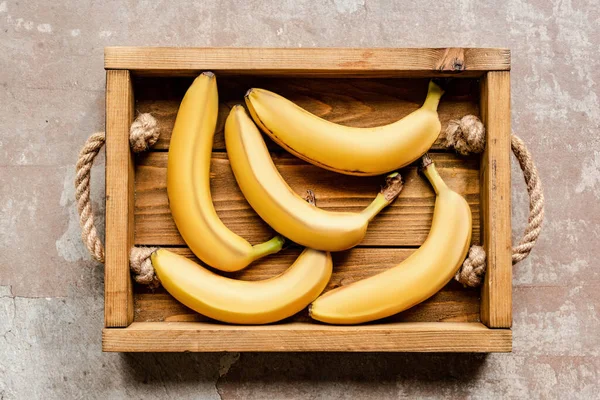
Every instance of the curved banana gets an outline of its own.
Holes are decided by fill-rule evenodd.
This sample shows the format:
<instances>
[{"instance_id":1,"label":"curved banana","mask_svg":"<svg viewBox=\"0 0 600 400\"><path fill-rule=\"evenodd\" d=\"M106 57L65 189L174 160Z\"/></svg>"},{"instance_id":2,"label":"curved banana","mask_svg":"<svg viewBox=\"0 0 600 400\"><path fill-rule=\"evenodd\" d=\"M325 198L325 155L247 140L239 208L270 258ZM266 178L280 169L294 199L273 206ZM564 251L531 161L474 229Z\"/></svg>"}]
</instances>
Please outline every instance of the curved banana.
<instances>
[{"instance_id":1,"label":"curved banana","mask_svg":"<svg viewBox=\"0 0 600 400\"><path fill-rule=\"evenodd\" d=\"M330 122L308 112L285 98L267 90L253 88L246 93L245 100L253 119L259 127L277 143L298 157L317 166L344 174L365 176L383 174L403 167L416 160L428 151L439 135L441 127L437 112L438 103L444 91L436 84L430 81L427 97L422 107L394 123L383 126L368 128L349 127Z\"/></svg>"},{"instance_id":2,"label":"curved banana","mask_svg":"<svg viewBox=\"0 0 600 400\"><path fill-rule=\"evenodd\" d=\"M332 274L332 261L329 253L309 249L305 249L293 264L283 273L275 277L261 281L244 281L223 277L212 272L189 259L164 249L160 249L151 255L152 264L159 279L164 288L181 303L203 315L223 322L239 324L266 324L287 318L302 310L324 290Z\"/></svg>"},{"instance_id":3,"label":"curved banana","mask_svg":"<svg viewBox=\"0 0 600 400\"><path fill-rule=\"evenodd\" d=\"M238 184L246 199L263 220L279 233L293 241L307 247L327 251L341 251L357 245L364 237L368 224L378 213L395 199L402 189L402 179L396 172L388 177L387 184L368 207L359 213L326 211L312 206L294 192L281 177L274 164L261 134L242 106L238 105L233 107L226 121L225 128L225 142L230 163Z\"/></svg>"},{"instance_id":4,"label":"curved banana","mask_svg":"<svg viewBox=\"0 0 600 400\"><path fill-rule=\"evenodd\" d=\"M212 202L210 187L210 166L214 133L216 125L218 109L218 96L215 76L210 72L205 72L197 77L186 93L181 103L173 130L168 155L167 178L167 190L172 216L183 239L198 258L210 266L225 271L236 271L244 268L253 261L266 255L280 251L284 241L282 237L276 237L267 242L254 246L228 229L219 218Z\"/></svg>"},{"instance_id":5,"label":"curved banana","mask_svg":"<svg viewBox=\"0 0 600 400\"><path fill-rule=\"evenodd\" d=\"M334 324L356 324L387 317L407 309L427 299L446 285L453 277L465 258L471 241L472 221L469 205L463 197L448 188L437 172L434 165L428 157L424 157L425 174L431 183L437 195L431 230L424 244L408 258L395 267L369 278L329 291L313 302L309 309L312 318L324 322Z\"/></svg>"}]
</instances>

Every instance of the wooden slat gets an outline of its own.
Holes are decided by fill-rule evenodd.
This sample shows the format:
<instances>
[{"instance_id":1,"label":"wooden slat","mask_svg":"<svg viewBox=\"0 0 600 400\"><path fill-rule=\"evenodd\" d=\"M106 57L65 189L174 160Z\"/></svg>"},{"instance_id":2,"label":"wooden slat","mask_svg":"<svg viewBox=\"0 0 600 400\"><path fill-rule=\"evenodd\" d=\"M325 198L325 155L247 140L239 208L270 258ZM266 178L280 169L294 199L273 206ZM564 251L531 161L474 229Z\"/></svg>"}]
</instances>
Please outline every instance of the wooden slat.
<instances>
[{"instance_id":1,"label":"wooden slat","mask_svg":"<svg viewBox=\"0 0 600 400\"><path fill-rule=\"evenodd\" d=\"M487 256L487 270L482 292L481 317L483 323L492 328L509 328L512 323L512 287L511 234L511 194L510 137L511 133L510 120L510 72L489 72L483 80L481 101L482 115L487 131L487 145L481 161L481 176L482 188L481 192L483 237L484 246Z\"/></svg>"},{"instance_id":2,"label":"wooden slat","mask_svg":"<svg viewBox=\"0 0 600 400\"><path fill-rule=\"evenodd\" d=\"M230 351L234 352L249 351L335 351L374 352L510 352L512 347L512 332L507 329L490 329L478 322L448 322L444 323L410 322L351 326L329 326L320 324L292 323L261 326L238 326L196 322L134 322L126 329L103 329L103 351L120 352L211 352Z\"/></svg>"},{"instance_id":3,"label":"wooden slat","mask_svg":"<svg viewBox=\"0 0 600 400\"><path fill-rule=\"evenodd\" d=\"M108 70L106 80L106 244L105 267L105 327L126 327L133 321L133 305L132 288L129 270L129 251L133 243L134 223L134 166L129 144L129 128L133 118L133 89L129 71L116 70Z\"/></svg>"},{"instance_id":4,"label":"wooden slat","mask_svg":"<svg viewBox=\"0 0 600 400\"><path fill-rule=\"evenodd\" d=\"M472 322L479 321L479 290L470 290L453 281L441 291L423 303L386 320L388 322L412 322L416 321L437 322L459 321ZM353 282L367 278L397 265L413 253L415 249L384 248L356 248L345 252L333 254L334 272L325 292L337 287L347 285ZM152 291L140 287L135 290L135 322L180 321L208 321L209 319L189 309L174 299L163 289ZM237 273L224 274L232 278L251 281L268 279L281 273L291 265L301 252L301 248L291 248L258 261L245 270ZM199 262L188 248L170 248L170 250ZM293 321L311 322L307 309L292 318Z\"/></svg>"},{"instance_id":5,"label":"wooden slat","mask_svg":"<svg viewBox=\"0 0 600 400\"><path fill-rule=\"evenodd\" d=\"M225 150L223 130L226 118L233 105L243 103L244 94L250 87L258 87L270 90L282 95L310 112L333 122L355 127L370 127L383 125L394 122L420 107L425 99L429 79L304 79L292 78L224 77L218 76L220 110L215 137L214 150ZM153 146L153 150L164 150L168 148L173 127L181 99L191 83L192 79L137 78L135 82L136 92L136 109L142 112L150 112L158 119L161 135L158 142ZM444 149L443 143L445 138L443 133L449 121L467 114L479 115L479 86L476 79L458 79L445 84L446 90L439 107L438 113L442 126L442 133L434 145L435 150ZM283 150L268 139L267 142L272 150Z\"/></svg>"},{"instance_id":6,"label":"wooden slat","mask_svg":"<svg viewBox=\"0 0 600 400\"><path fill-rule=\"evenodd\" d=\"M446 75L477 76L488 70L510 70L510 53L509 49L479 48L452 49L444 48L380 48L376 49L346 48L177 48L140 47L106 47L105 52L105 69L128 69L136 72L170 76L177 74L194 75L204 70L211 70L218 73L263 75L326 76L386 76L390 77L409 76L442 76Z\"/></svg>"},{"instance_id":7,"label":"wooden slat","mask_svg":"<svg viewBox=\"0 0 600 400\"><path fill-rule=\"evenodd\" d=\"M425 239L430 229L435 197L429 184L417 171L413 165L402 170L405 186L399 198L372 221L361 246L420 246ZM318 206L324 209L338 211L360 211L371 202L382 183L382 177L361 177L345 176L310 165L286 153L273 155L276 166L290 187L302 196L309 188L316 192ZM166 189L166 177L167 153L159 152L138 156L136 161L135 204L135 243L139 245L184 245L170 214ZM254 244L268 239L274 232L258 217L245 200L232 174L226 154L214 152L211 170L211 192L217 213L228 227ZM479 161L475 158L466 158L448 153L434 153L432 156L438 167L440 174L449 186L467 199L473 213L473 243L479 243L480 232L479 213Z\"/></svg>"}]
</instances>

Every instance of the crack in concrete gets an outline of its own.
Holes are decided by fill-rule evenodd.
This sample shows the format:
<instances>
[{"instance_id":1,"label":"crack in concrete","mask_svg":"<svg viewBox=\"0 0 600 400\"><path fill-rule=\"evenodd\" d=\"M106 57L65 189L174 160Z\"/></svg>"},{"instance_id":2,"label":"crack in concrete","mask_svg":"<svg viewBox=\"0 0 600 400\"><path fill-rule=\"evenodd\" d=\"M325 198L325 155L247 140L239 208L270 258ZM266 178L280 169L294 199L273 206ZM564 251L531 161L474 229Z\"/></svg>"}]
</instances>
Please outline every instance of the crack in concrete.
<instances>
[{"instance_id":1,"label":"crack in concrete","mask_svg":"<svg viewBox=\"0 0 600 400\"><path fill-rule=\"evenodd\" d=\"M218 382L220 378L219 377L215 383L215 387L217 394L218 395L220 400L224 400L223 395L220 388L219 389Z\"/></svg>"},{"instance_id":2,"label":"crack in concrete","mask_svg":"<svg viewBox=\"0 0 600 400\"><path fill-rule=\"evenodd\" d=\"M7 335L12 332L12 328L15 324L15 320L17 316L17 311L16 296L13 294L11 285L9 285L8 288L10 295L6 295L0 296L0 298L7 298L12 300L12 306L13 310L12 315L12 320L9 325L11 327L2 334L2 335L5 341L8 342Z\"/></svg>"},{"instance_id":3,"label":"crack in concrete","mask_svg":"<svg viewBox=\"0 0 600 400\"><path fill-rule=\"evenodd\" d=\"M238 363L241 357L241 353L237 352L231 353L227 352L220 358L219 363L219 375L215 382L215 388L218 395L221 400L223 400L223 392L220 387L220 383L222 379L226 377L232 367Z\"/></svg>"},{"instance_id":4,"label":"crack in concrete","mask_svg":"<svg viewBox=\"0 0 600 400\"><path fill-rule=\"evenodd\" d=\"M7 335L10 333L12 333L12 329L10 329L4 333L3 336L4 340L7 342L8 342Z\"/></svg>"},{"instance_id":5,"label":"crack in concrete","mask_svg":"<svg viewBox=\"0 0 600 400\"><path fill-rule=\"evenodd\" d=\"M6 294L0 295L0 298L22 299L34 299L32 300L41 299L66 299L69 297L67 296L28 296L16 295L13 290L13 286L11 285L0 285L2 287L8 287L9 294L7 296Z\"/></svg>"},{"instance_id":6,"label":"crack in concrete","mask_svg":"<svg viewBox=\"0 0 600 400\"><path fill-rule=\"evenodd\" d=\"M0 296L0 298L24 299L30 299L34 300L45 299L67 299L70 297L66 296L32 296L12 295L2 295L4 296Z\"/></svg>"},{"instance_id":7,"label":"crack in concrete","mask_svg":"<svg viewBox=\"0 0 600 400\"><path fill-rule=\"evenodd\" d=\"M239 360L241 356L239 352L235 352L231 353L227 352L220 358L219 363L219 377L223 377L227 375L232 366L236 364Z\"/></svg>"}]
</instances>

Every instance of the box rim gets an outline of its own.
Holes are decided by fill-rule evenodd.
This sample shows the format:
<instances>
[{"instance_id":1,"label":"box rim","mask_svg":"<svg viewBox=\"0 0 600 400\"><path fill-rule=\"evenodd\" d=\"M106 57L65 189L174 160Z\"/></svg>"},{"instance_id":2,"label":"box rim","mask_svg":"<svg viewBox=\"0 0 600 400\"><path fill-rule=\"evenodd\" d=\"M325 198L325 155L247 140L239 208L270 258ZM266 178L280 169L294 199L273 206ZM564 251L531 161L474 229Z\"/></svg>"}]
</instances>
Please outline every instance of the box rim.
<instances>
[{"instance_id":1,"label":"box rim","mask_svg":"<svg viewBox=\"0 0 600 400\"><path fill-rule=\"evenodd\" d=\"M130 325L131 321L127 321L128 327L122 327L104 328L102 341L103 351L133 351L131 350L119 350L118 346L114 346L110 344L112 339L117 332L134 332L139 326L140 322L134 322ZM415 348L404 349L397 347L394 349L387 349L379 347L366 350L356 349L333 349L329 350L325 349L301 350L286 349L278 350L273 349L253 350L243 350L246 351L417 351L454 351L450 349L437 349L433 350L419 349L417 345ZM512 341L512 333L510 329L502 329L490 328L481 323L475 323L479 324L485 328L485 335L495 332L503 332L509 344L504 346L501 350L490 347L482 347L479 349L469 349L465 348L457 351L479 351L486 352L511 351ZM455 76L467 76L464 71L454 71L446 69L437 70L435 69L429 69L422 67L414 69L388 69L388 71L408 71L408 76L418 76L414 73L422 73L426 76L433 77L442 74L452 73ZM348 66L345 68L338 66L324 71L349 72L347 75L341 74L344 76L352 77L355 72L362 76L370 78L368 66L371 64L366 64L358 67ZM480 69L475 71L481 72L481 76L493 71L510 71L510 49L495 49L496 50L505 50L508 56L508 61L501 65L500 69ZM420 48L400 49L387 49L383 48L375 49L355 49L341 48L341 51L362 52L374 50L404 50L415 54L423 50L429 50ZM117 64L106 63L107 58L105 54L105 67L108 71L117 70L125 70L129 74L138 71L152 71L155 66L148 64L146 69L139 70L128 68L108 68ZM163 67L163 73L170 75L174 70L177 77L177 71L193 71L196 69L183 65L177 65L174 67ZM115 50L119 53L125 50L136 49L151 49L159 51L165 49L175 49L156 47L151 48L135 47L106 47L108 53ZM404 334L408 331L403 327L390 326L394 324L386 324L388 328L382 328L383 331L388 331L394 333ZM428 331L437 334L445 331L441 329L444 324L450 324L450 322L432 322L426 324L433 324L437 326ZM199 51L206 51L206 49L218 50L223 48L178 48L176 52ZM251 51L259 51L263 52L276 51L290 51L299 49L286 49L276 48L272 49L258 48L250 48ZM228 72L244 74L243 70L255 73L261 69L235 69ZM285 70L288 77L296 74L297 70L282 68L278 70ZM215 327L214 331L229 330L224 328L227 325L213 324ZM338 50L335 48L303 49L302 50L309 51ZM311 76L316 76L324 70L315 69ZM447 53L448 48L435 48L438 53L441 51ZM200 349L194 351L234 351L232 350L204 350ZM357 331L366 330L363 326L354 327ZM105 298L105 308L110 300L108 294ZM495 50L493 49L471 48L464 49L465 50L471 49L478 50ZM132 350L135 351L154 351L149 348L148 349ZM273 330L273 326L266 326L266 331ZM510 119L510 109L504 117ZM241 51L248 50L249 48L241 49L238 48L234 51ZM366 341L374 346L379 344L371 341ZM127 264L121 267L126 268L129 275ZM461 335L456 335L455 339L460 339ZM336 76L331 74L324 76L334 77ZM414 324L416 323L398 323L396 324ZM401 77L405 75L400 74L395 76ZM106 95L108 99L109 94L107 89ZM127 309L127 315L132 310ZM228 60L230 64L235 60ZM106 167L108 171L109 166L107 162ZM175 350L178 351L190 351L188 350ZM133 302L130 298L127 302ZM128 308L133 304L127 304ZM154 331L163 332L159 329ZM382 76L384 75L378 74L375 76ZM111 132L107 132L108 137ZM109 274L108 269L105 273ZM124 333L126 336L130 333Z\"/></svg>"},{"instance_id":2,"label":"box rim","mask_svg":"<svg viewBox=\"0 0 600 400\"><path fill-rule=\"evenodd\" d=\"M508 329L497 329L489 328L478 322L422 322L382 324L373 324L358 326L336 326L297 322L258 326L224 325L200 322L135 322L126 328L104 328L102 339L102 347L104 352L219 352L223 351L266 352L305 352L310 351L329 352L512 352L512 331Z\"/></svg>"},{"instance_id":3,"label":"box rim","mask_svg":"<svg viewBox=\"0 0 600 400\"><path fill-rule=\"evenodd\" d=\"M436 76L480 76L487 71L510 70L511 62L510 48L447 47L425 48L289 48L227 47L157 47L113 46L105 48L104 65L106 69L126 69L138 74L152 74L156 75L183 74L193 75L205 70L222 73L287 75L320 76L405 76L431 75Z\"/></svg>"}]
</instances>

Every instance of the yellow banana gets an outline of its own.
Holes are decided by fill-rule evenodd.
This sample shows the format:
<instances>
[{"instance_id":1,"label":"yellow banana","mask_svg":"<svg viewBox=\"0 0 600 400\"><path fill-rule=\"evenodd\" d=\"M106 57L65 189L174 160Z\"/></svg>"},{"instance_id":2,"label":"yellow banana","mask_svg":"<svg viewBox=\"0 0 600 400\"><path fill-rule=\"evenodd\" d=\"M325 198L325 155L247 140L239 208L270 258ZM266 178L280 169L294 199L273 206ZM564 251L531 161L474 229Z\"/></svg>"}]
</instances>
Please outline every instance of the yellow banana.
<instances>
[{"instance_id":1,"label":"yellow banana","mask_svg":"<svg viewBox=\"0 0 600 400\"><path fill-rule=\"evenodd\" d=\"M168 156L167 179L167 189L172 216L183 239L198 258L210 266L225 271L236 271L245 267L253 261L266 255L280 251L284 241L282 237L276 237L267 242L254 246L250 245L246 240L229 230L218 217L213 205L210 190L210 166L214 133L216 125L218 109L218 96L215 76L209 71L198 76L185 94L180 106L172 134Z\"/></svg>"},{"instance_id":2,"label":"yellow banana","mask_svg":"<svg viewBox=\"0 0 600 400\"><path fill-rule=\"evenodd\" d=\"M225 128L225 138L227 151L231 166L239 186L246 199L263 220L279 233L293 241L307 247L325 251L341 251L357 245L364 237L368 224L378 213L395 199L402 189L402 181L398 172L388 176L387 184L368 207L359 213L345 212L330 212L312 206L294 192L283 179L275 167L261 134L242 106L238 105L233 107L226 121Z\"/></svg>"},{"instance_id":3,"label":"yellow banana","mask_svg":"<svg viewBox=\"0 0 600 400\"><path fill-rule=\"evenodd\" d=\"M246 94L245 99L251 115L257 125L277 143L299 158L318 166L344 174L369 176L383 174L403 167L416 160L428 151L440 133L441 125L436 111L443 91L436 83L430 82L427 96L422 107L394 123L383 126L368 128L359 128L344 126L319 118L281 96L267 90L252 88Z\"/></svg>"},{"instance_id":4,"label":"yellow banana","mask_svg":"<svg viewBox=\"0 0 600 400\"><path fill-rule=\"evenodd\" d=\"M153 267L163 287L174 297L183 304L201 314L223 322L239 324L266 324L287 318L302 310L324 290L332 274L332 261L329 253L309 249L305 249L294 263L283 273L275 277L261 281L244 281L223 277L212 272L189 259L164 249L158 249L151 257Z\"/></svg>"},{"instance_id":5,"label":"yellow banana","mask_svg":"<svg viewBox=\"0 0 600 400\"><path fill-rule=\"evenodd\" d=\"M434 165L428 157L424 157L424 173L431 183L437 195L431 230L424 244L408 258L395 267L369 278L329 291L313 302L309 309L312 318L323 322L335 324L354 324L366 322L390 316L407 309L427 299L446 285L453 277L463 261L468 250L471 238L472 222L469 205L463 197L448 188L437 172Z\"/></svg>"}]
</instances>

